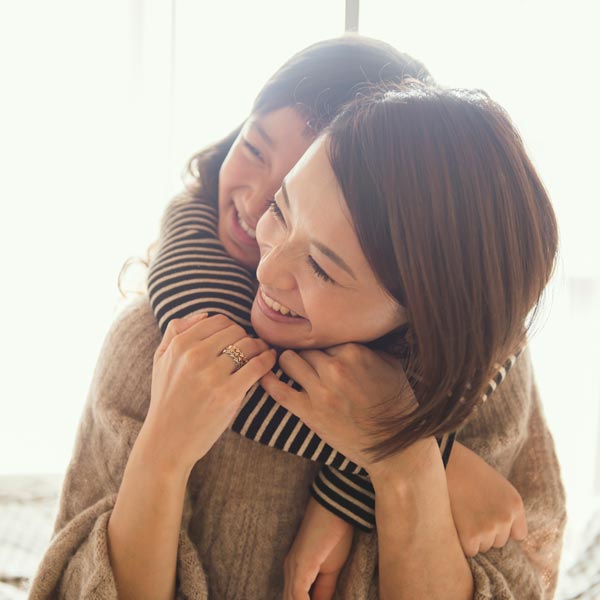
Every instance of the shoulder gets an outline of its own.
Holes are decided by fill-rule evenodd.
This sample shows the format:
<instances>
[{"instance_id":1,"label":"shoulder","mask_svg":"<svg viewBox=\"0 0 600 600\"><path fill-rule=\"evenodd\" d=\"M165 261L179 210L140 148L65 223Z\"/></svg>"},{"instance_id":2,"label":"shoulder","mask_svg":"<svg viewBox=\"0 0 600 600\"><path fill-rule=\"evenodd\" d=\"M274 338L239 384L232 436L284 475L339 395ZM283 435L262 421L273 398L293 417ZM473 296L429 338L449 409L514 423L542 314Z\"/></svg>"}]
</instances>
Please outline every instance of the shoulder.
<instances>
[{"instance_id":1,"label":"shoulder","mask_svg":"<svg viewBox=\"0 0 600 600\"><path fill-rule=\"evenodd\" d=\"M121 307L106 336L97 362L90 390L89 401L96 412L109 418L117 414L127 415L136 420L143 420L149 404L154 354L161 340L161 335L146 295L129 301Z\"/></svg>"},{"instance_id":2,"label":"shoulder","mask_svg":"<svg viewBox=\"0 0 600 600\"><path fill-rule=\"evenodd\" d=\"M474 451L502 473L506 474L527 438L530 419L539 402L529 350L525 348L502 382L486 402L481 403L468 421L457 433L457 440Z\"/></svg>"},{"instance_id":3,"label":"shoulder","mask_svg":"<svg viewBox=\"0 0 600 600\"><path fill-rule=\"evenodd\" d=\"M209 236L216 236L218 223L218 213L217 208L207 201L193 196L185 191L174 198L167 205L162 218L161 229L163 235L169 235L174 229L191 228L196 231L204 232Z\"/></svg>"}]
</instances>

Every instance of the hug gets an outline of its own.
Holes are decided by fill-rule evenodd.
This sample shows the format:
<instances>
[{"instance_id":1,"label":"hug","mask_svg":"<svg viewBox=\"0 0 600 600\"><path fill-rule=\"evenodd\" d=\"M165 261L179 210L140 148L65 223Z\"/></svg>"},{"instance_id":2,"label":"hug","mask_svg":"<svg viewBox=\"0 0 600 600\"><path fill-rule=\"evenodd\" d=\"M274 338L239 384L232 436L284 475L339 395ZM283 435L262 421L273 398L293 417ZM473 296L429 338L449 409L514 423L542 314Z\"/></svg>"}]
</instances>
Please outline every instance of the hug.
<instances>
[{"instance_id":1,"label":"hug","mask_svg":"<svg viewBox=\"0 0 600 600\"><path fill-rule=\"evenodd\" d=\"M551 435L546 427L527 348L527 333L555 264L559 237L551 202L507 113L483 91L439 87L422 64L378 40L349 36L316 44L295 55L265 84L244 124L190 160L186 190L167 207L148 274L148 293L124 309L109 332L99 358L64 485L54 535L33 583L30 598L309 598L512 599L553 597L565 519L564 494Z\"/></svg>"}]
</instances>

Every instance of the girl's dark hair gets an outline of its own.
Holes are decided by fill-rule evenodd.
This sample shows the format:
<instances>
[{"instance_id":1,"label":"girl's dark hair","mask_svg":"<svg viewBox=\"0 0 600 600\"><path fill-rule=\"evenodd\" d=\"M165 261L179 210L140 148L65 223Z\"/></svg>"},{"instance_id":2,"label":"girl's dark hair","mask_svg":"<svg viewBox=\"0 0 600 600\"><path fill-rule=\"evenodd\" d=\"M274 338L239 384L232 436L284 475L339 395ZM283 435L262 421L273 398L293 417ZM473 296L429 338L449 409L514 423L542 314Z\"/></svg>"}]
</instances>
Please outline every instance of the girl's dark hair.
<instances>
[{"instance_id":1,"label":"girl's dark hair","mask_svg":"<svg viewBox=\"0 0 600 600\"><path fill-rule=\"evenodd\" d=\"M320 132L335 116L344 104L353 99L363 85L381 82L399 82L408 77L424 81L434 81L423 64L382 41L354 34L349 34L341 37L318 42L302 50L293 56L266 82L253 104L251 114L262 115L284 107L295 107L307 121L307 127L314 134ZM216 204L218 192L218 179L220 167L241 129L241 124L226 137L194 155L189 162L186 174L187 187L195 198Z\"/></svg>"},{"instance_id":2,"label":"girl's dark hair","mask_svg":"<svg viewBox=\"0 0 600 600\"><path fill-rule=\"evenodd\" d=\"M403 341L408 353L407 374L415 385L418 407L409 414L391 414L395 403L385 402L373 416L377 431L384 432L370 449L378 460L420 439L457 430L471 414L498 365L524 341L527 321L553 271L558 242L557 225L551 202L506 112L481 91L444 90L412 81L400 86L385 86L365 91L335 119L327 131L331 163L347 203L364 253L386 291L407 309L408 331Z\"/></svg>"}]
</instances>

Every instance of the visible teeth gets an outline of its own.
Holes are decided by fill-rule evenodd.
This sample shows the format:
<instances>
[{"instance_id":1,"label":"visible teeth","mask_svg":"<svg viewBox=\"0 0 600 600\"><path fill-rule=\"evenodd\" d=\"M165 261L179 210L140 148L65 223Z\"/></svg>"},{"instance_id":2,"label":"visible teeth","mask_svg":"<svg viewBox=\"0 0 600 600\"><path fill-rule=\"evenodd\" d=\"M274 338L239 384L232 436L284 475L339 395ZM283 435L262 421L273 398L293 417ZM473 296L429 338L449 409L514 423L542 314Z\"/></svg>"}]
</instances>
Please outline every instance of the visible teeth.
<instances>
[{"instance_id":1,"label":"visible teeth","mask_svg":"<svg viewBox=\"0 0 600 600\"><path fill-rule=\"evenodd\" d=\"M253 239L257 238L256 237L256 231L248 226L243 220L238 211L237 215L238 221L243 230Z\"/></svg>"},{"instance_id":2,"label":"visible teeth","mask_svg":"<svg viewBox=\"0 0 600 600\"><path fill-rule=\"evenodd\" d=\"M284 315L288 315L295 317L299 315L296 312L289 308L275 301L265 294L261 288L261 295L267 305L274 310Z\"/></svg>"}]
</instances>

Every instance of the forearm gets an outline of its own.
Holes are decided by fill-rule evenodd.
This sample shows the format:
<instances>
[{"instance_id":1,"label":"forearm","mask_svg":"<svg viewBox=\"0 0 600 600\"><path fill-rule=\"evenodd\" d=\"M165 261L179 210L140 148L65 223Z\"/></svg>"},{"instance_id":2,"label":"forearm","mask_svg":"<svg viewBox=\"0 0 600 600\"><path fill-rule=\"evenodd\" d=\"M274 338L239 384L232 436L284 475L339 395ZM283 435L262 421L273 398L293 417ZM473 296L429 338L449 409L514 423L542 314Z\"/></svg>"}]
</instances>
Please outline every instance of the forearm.
<instances>
[{"instance_id":1,"label":"forearm","mask_svg":"<svg viewBox=\"0 0 600 600\"><path fill-rule=\"evenodd\" d=\"M131 452L108 527L109 555L120 599L169 600L174 597L178 543L185 492L189 470L176 468L172 465L167 465L157 454L157 447L143 427Z\"/></svg>"},{"instance_id":2,"label":"forearm","mask_svg":"<svg viewBox=\"0 0 600 600\"><path fill-rule=\"evenodd\" d=\"M422 599L469 600L473 593L473 581L469 566L461 548L452 517L443 467L435 440L431 439L418 442L405 451L415 454L411 464L418 465L408 473L396 464L393 457L370 472L376 494L376 518L378 539L380 596L382 600Z\"/></svg>"}]
</instances>

